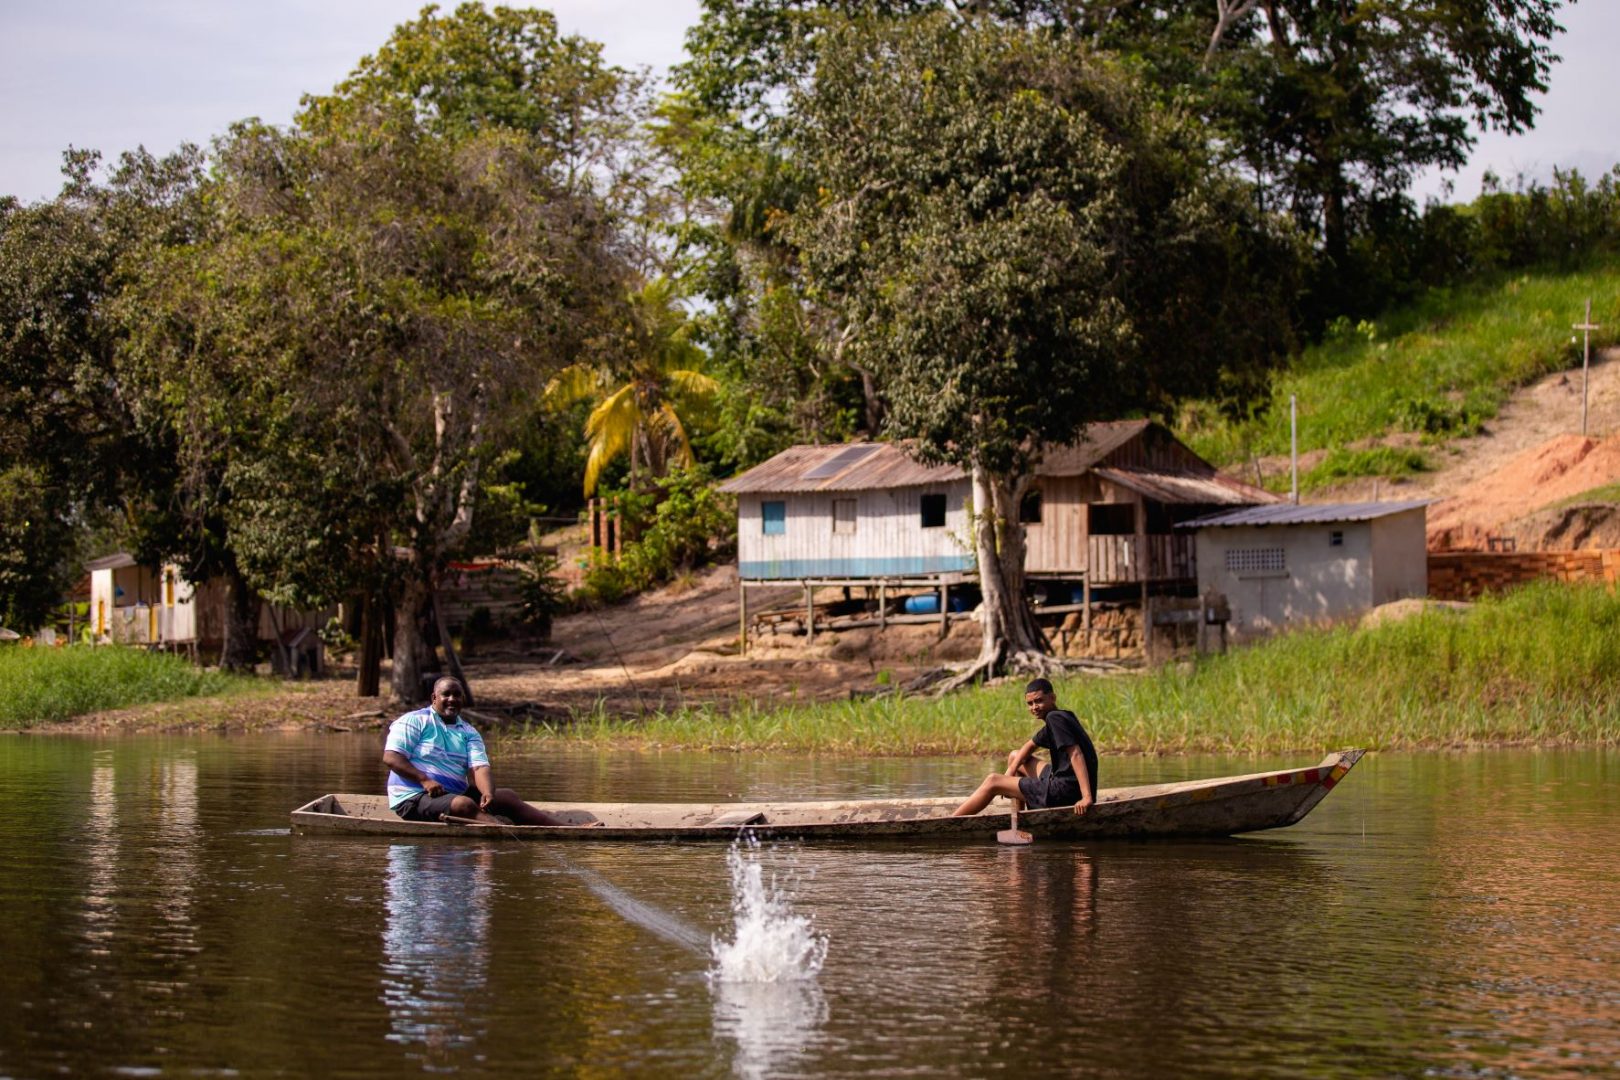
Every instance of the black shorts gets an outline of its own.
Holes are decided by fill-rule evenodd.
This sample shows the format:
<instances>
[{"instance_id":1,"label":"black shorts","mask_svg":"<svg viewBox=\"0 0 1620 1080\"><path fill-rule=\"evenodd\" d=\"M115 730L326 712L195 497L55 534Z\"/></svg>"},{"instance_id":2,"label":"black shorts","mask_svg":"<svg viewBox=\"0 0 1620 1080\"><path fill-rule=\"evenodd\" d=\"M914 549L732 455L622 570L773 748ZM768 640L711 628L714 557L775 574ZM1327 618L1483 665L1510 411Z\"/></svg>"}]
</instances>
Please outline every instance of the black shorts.
<instances>
[{"instance_id":1,"label":"black shorts","mask_svg":"<svg viewBox=\"0 0 1620 1080\"><path fill-rule=\"evenodd\" d=\"M392 808L398 817L408 821L438 822L444 814L451 813L451 804L458 795L446 791L436 796L430 796L425 792L414 795ZM478 794L474 789L461 793L473 800L476 809Z\"/></svg>"},{"instance_id":2,"label":"black shorts","mask_svg":"<svg viewBox=\"0 0 1620 1080\"><path fill-rule=\"evenodd\" d=\"M1055 777L1048 766L1035 777L1024 776L1019 779L1020 795L1028 809L1069 806L1075 805L1080 799L1080 789L1077 778L1070 776Z\"/></svg>"}]
</instances>

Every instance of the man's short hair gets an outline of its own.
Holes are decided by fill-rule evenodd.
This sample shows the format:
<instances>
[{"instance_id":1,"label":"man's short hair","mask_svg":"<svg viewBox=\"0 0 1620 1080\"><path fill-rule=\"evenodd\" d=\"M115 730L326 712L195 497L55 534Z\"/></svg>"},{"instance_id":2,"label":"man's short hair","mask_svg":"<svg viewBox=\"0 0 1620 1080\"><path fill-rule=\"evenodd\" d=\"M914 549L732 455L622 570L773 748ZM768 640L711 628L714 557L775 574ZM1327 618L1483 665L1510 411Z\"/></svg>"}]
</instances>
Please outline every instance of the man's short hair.
<instances>
[{"instance_id":1,"label":"man's short hair","mask_svg":"<svg viewBox=\"0 0 1620 1080\"><path fill-rule=\"evenodd\" d=\"M1028 694L1037 692L1050 694L1055 692L1053 686L1050 681L1045 678L1035 678L1027 683L1024 693Z\"/></svg>"},{"instance_id":2,"label":"man's short hair","mask_svg":"<svg viewBox=\"0 0 1620 1080\"><path fill-rule=\"evenodd\" d=\"M436 696L446 684L454 685L465 697L466 692L465 687L461 684L460 680L453 676L444 676L435 681L433 685L433 692Z\"/></svg>"}]
</instances>

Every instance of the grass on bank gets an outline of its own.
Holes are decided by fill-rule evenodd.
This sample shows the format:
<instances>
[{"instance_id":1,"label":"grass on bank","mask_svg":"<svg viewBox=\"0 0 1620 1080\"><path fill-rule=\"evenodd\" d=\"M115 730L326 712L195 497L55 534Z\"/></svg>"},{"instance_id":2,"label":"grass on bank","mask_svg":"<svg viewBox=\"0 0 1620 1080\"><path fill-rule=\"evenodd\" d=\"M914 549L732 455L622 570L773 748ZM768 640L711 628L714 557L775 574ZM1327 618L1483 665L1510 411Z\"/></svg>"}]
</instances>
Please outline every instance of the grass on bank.
<instances>
[{"instance_id":1,"label":"grass on bank","mask_svg":"<svg viewBox=\"0 0 1620 1080\"><path fill-rule=\"evenodd\" d=\"M1516 389L1542 376L1581 364L1581 344L1570 327L1582 319L1587 298L1593 299L1592 320L1604 327L1593 335L1593 350L1620 340L1620 263L1608 258L1577 271L1540 271L1497 276L1468 286L1437 289L1378 320L1352 325L1344 320L1273 379L1270 402L1255 419L1238 423L1223 420L1205 407L1191 407L1182 416L1182 433L1194 450L1217 464L1240 471L1254 457L1285 455L1289 452L1289 396L1298 395L1300 451L1326 450L1329 456L1300 479L1306 490L1350 476L1400 476L1428 467L1422 449L1372 446L1371 442L1403 431L1430 443L1477 433ZM1288 486L1285 470L1264 478L1270 487Z\"/></svg>"},{"instance_id":2,"label":"grass on bank","mask_svg":"<svg viewBox=\"0 0 1620 1080\"><path fill-rule=\"evenodd\" d=\"M1318 753L1351 746L1385 749L1500 744L1613 744L1620 741L1620 598L1600 587L1572 587L1549 583L1484 600L1464 614L1441 609L1366 630L1344 627L1296 632L1250 648L1136 676L1070 678L1058 682L1059 702L1081 715L1102 752ZM1022 709L1019 681L947 696L771 706L746 702L733 709L691 708L640 719L613 718L596 712L566 724L531 730L531 736L600 746L901 755L1004 752L1022 743L1035 726Z\"/></svg>"},{"instance_id":3,"label":"grass on bank","mask_svg":"<svg viewBox=\"0 0 1620 1080\"><path fill-rule=\"evenodd\" d=\"M201 669L179 657L134 648L73 646L58 648L2 646L0 654L0 729L21 729L101 711L154 702L220 694L253 687L254 680Z\"/></svg>"}]
</instances>

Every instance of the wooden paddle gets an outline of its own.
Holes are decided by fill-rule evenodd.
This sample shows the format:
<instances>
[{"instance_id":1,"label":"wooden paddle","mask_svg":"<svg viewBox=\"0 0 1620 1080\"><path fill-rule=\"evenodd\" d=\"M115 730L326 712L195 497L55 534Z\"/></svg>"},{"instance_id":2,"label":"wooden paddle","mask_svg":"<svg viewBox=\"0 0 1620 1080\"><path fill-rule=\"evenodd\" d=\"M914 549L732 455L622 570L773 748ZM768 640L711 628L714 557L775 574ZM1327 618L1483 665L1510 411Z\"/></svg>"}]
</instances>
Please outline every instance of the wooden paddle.
<instances>
[{"instance_id":1,"label":"wooden paddle","mask_svg":"<svg viewBox=\"0 0 1620 1080\"><path fill-rule=\"evenodd\" d=\"M1033 836L1028 832L1019 829L1017 820L1020 800L1013 800L1009 829L998 831L996 835L997 842L1004 845L1028 845L1033 843Z\"/></svg>"}]
</instances>

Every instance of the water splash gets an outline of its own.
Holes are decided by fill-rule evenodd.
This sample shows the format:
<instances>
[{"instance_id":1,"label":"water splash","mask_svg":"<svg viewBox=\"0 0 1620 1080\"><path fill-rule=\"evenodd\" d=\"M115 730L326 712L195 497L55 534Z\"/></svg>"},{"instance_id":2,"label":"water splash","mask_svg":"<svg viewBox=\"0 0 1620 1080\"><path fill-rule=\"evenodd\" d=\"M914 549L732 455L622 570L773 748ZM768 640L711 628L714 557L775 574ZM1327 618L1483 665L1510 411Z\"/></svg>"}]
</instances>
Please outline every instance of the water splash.
<instances>
[{"instance_id":1,"label":"water splash","mask_svg":"<svg viewBox=\"0 0 1620 1080\"><path fill-rule=\"evenodd\" d=\"M760 850L757 840L750 839L734 842L727 854L732 890L733 932L730 941L714 938L711 947L713 965L708 975L712 984L812 982L819 974L829 949L827 936L815 933L812 918L795 913L789 899L778 886L773 873L768 882L759 858Z\"/></svg>"},{"instance_id":2,"label":"water splash","mask_svg":"<svg viewBox=\"0 0 1620 1080\"><path fill-rule=\"evenodd\" d=\"M784 1070L810 1052L828 1015L827 1002L816 979L827 956L828 938L815 932L811 918L797 913L773 874L768 878L760 862L760 845L750 837L732 844L727 856L732 888L733 929L729 942L717 936L711 941L712 966L707 976L714 996L714 1022L716 1034L737 1043L732 1072L745 1080L763 1080Z\"/></svg>"}]
</instances>

